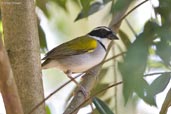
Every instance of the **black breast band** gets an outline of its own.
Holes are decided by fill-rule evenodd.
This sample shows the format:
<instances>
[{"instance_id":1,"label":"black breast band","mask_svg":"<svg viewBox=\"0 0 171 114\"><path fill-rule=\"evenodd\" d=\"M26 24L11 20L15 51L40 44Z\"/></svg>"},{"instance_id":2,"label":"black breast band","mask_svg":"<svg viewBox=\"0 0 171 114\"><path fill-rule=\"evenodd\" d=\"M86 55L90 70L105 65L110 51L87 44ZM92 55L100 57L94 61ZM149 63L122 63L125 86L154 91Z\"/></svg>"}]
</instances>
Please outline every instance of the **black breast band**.
<instances>
[{"instance_id":1,"label":"black breast band","mask_svg":"<svg viewBox=\"0 0 171 114\"><path fill-rule=\"evenodd\" d=\"M97 40L104 49L106 51L107 51L106 47L104 45L101 41Z\"/></svg>"}]
</instances>

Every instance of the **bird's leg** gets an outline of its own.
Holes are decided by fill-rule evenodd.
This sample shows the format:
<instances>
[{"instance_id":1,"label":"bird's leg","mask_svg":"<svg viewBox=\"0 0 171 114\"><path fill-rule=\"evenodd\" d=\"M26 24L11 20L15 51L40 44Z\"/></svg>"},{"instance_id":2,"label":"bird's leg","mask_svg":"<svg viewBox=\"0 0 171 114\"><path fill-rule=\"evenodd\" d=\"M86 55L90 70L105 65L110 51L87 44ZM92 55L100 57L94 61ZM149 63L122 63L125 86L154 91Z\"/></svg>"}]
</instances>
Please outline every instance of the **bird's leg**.
<instances>
[{"instance_id":1,"label":"bird's leg","mask_svg":"<svg viewBox=\"0 0 171 114\"><path fill-rule=\"evenodd\" d=\"M70 77L71 81L72 81L79 87L80 87L81 92L82 92L86 99L89 95L89 93L85 91L87 90L79 83L71 76L72 74L73 73L69 70L68 70L64 73L66 74L69 79Z\"/></svg>"}]
</instances>

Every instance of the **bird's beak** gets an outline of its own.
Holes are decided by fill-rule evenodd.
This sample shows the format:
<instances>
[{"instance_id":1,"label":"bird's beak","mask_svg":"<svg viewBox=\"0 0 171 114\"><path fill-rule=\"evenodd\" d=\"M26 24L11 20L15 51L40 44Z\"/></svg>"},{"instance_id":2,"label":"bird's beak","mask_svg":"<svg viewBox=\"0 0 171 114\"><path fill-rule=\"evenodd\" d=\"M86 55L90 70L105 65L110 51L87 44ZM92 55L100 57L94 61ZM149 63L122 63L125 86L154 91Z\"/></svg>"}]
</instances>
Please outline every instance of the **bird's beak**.
<instances>
[{"instance_id":1,"label":"bird's beak","mask_svg":"<svg viewBox=\"0 0 171 114\"><path fill-rule=\"evenodd\" d=\"M113 34L109 34L108 37L110 40L118 40L119 39L116 35L115 33L111 33Z\"/></svg>"}]
</instances>

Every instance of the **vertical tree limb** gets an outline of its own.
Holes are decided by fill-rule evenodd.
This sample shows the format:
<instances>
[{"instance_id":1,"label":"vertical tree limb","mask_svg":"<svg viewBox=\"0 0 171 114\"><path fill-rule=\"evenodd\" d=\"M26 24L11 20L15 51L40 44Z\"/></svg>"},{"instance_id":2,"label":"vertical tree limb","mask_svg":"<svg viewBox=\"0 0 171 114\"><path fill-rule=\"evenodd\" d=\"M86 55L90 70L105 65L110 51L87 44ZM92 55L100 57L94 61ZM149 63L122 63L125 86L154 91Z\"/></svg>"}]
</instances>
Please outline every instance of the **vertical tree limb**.
<instances>
[{"instance_id":1,"label":"vertical tree limb","mask_svg":"<svg viewBox=\"0 0 171 114\"><path fill-rule=\"evenodd\" d=\"M40 51L38 34L37 21L35 13L35 5L34 0L1 0L2 19L3 25L4 34L4 38L6 49L7 49L14 75L18 89L19 94L21 101L24 113L26 114L37 104L44 98L43 88L42 83L41 76L40 55ZM37 109L34 113L35 114L45 114L45 109L43 104L42 106Z\"/></svg>"},{"instance_id":2,"label":"vertical tree limb","mask_svg":"<svg viewBox=\"0 0 171 114\"><path fill-rule=\"evenodd\" d=\"M13 78L13 74L10 64L6 51L3 47L2 40L0 36L0 90L2 94L3 99L5 106L5 107L7 114L23 114L22 106L20 100L18 93L17 88L14 77Z\"/></svg>"},{"instance_id":3,"label":"vertical tree limb","mask_svg":"<svg viewBox=\"0 0 171 114\"><path fill-rule=\"evenodd\" d=\"M81 83L82 87L85 87L83 88L87 91L85 92L90 92L94 85L96 81L97 75L98 75L101 68L101 65L100 65L98 66L97 66L92 69L91 69L88 71L86 73L83 77L83 81ZM77 91L74 97L69 105L66 109L64 113L65 114L72 114L70 113L74 114L77 114L78 110L74 112L73 111L83 103L86 99L84 95L81 91Z\"/></svg>"}]
</instances>

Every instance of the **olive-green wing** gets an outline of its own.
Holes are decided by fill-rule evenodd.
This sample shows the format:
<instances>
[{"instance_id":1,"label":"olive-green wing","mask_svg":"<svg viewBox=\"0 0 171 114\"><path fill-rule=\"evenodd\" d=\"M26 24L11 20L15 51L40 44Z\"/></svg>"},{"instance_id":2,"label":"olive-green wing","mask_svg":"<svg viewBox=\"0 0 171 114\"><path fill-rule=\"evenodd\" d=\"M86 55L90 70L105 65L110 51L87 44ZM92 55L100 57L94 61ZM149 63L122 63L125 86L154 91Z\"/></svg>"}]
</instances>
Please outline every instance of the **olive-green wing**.
<instances>
[{"instance_id":1,"label":"olive-green wing","mask_svg":"<svg viewBox=\"0 0 171 114\"><path fill-rule=\"evenodd\" d=\"M97 46L98 44L97 40L94 39L87 36L82 36L84 37L79 37L77 38L62 44L56 47L47 53L45 57L44 56L43 60L50 58L48 59L53 59L57 58L55 59L62 58L68 56L81 54L94 51L94 50Z\"/></svg>"}]
</instances>

